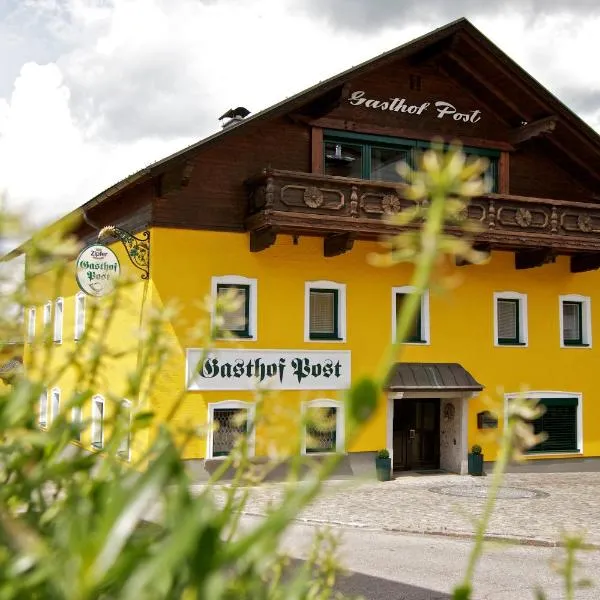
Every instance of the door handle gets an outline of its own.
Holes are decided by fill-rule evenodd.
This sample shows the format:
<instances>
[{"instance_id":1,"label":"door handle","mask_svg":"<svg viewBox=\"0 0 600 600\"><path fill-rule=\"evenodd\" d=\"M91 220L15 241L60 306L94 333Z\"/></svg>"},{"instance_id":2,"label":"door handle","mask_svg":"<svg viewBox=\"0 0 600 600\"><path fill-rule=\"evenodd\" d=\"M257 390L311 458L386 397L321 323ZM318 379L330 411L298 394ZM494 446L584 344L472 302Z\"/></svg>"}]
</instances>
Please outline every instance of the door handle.
<instances>
[{"instance_id":1,"label":"door handle","mask_svg":"<svg viewBox=\"0 0 600 600\"><path fill-rule=\"evenodd\" d=\"M410 429L409 432L409 438L410 440L415 439L416 433L414 429Z\"/></svg>"}]
</instances>

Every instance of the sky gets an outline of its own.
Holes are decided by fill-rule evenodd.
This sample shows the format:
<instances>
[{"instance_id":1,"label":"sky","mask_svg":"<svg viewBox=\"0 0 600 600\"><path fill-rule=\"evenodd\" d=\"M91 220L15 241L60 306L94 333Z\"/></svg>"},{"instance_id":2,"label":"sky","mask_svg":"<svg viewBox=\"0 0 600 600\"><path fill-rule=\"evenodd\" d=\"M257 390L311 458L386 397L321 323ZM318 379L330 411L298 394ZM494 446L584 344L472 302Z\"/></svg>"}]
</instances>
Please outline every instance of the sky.
<instances>
[{"instance_id":1,"label":"sky","mask_svg":"<svg viewBox=\"0 0 600 600\"><path fill-rule=\"evenodd\" d=\"M242 105L254 113L328 77L462 16L467 19L600 133L600 81L598 65L600 54L600 0L497 0L488 3L477 0L159 0L0 0L0 193L9 207L21 211L32 224L42 225L74 209L125 176L220 129L218 117L229 108Z\"/></svg>"}]
</instances>

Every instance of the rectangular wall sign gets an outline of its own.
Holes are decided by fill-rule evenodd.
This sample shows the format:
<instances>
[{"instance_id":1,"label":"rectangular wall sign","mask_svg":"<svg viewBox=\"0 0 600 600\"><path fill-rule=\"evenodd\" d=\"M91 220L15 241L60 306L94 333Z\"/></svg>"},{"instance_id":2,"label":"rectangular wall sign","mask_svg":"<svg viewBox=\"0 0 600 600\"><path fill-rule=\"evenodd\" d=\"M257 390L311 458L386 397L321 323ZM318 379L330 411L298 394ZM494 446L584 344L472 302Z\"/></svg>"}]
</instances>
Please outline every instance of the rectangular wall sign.
<instances>
[{"instance_id":1,"label":"rectangular wall sign","mask_svg":"<svg viewBox=\"0 0 600 600\"><path fill-rule=\"evenodd\" d=\"M245 390L262 389L285 390L329 390L346 389L350 387L351 373L351 351L305 350L259 350L217 349L204 356L202 349L187 349L187 386L189 390Z\"/></svg>"}]
</instances>

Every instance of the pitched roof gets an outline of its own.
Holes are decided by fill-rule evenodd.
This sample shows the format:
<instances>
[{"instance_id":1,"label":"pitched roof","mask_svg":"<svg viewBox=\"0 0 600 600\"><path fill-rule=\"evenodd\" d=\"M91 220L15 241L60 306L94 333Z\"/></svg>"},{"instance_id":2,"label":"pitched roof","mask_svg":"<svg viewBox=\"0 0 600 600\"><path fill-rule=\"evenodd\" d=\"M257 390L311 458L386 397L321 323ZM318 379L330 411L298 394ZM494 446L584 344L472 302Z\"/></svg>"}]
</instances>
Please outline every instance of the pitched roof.
<instances>
[{"instance_id":1,"label":"pitched roof","mask_svg":"<svg viewBox=\"0 0 600 600\"><path fill-rule=\"evenodd\" d=\"M350 68L303 91L223 129L145 167L111 186L56 222L56 224L67 222L85 214L90 209L112 198L124 190L149 179L165 171L170 167L186 160L199 149L226 136L234 134L240 129L258 121L288 113L301 107L343 84L350 79L394 61L405 58L434 47L435 45L456 35L465 35L473 40L475 44L491 53L498 64L509 71L540 101L563 120L579 137L583 137L596 156L600 161L600 135L493 43L465 18L461 18L435 30ZM23 250L23 245L7 255L13 255Z\"/></svg>"},{"instance_id":2,"label":"pitched roof","mask_svg":"<svg viewBox=\"0 0 600 600\"><path fill-rule=\"evenodd\" d=\"M384 389L389 391L420 392L450 391L459 392L477 392L482 390L483 386L475 380L473 376L461 365L457 363L396 363L391 367Z\"/></svg>"}]
</instances>

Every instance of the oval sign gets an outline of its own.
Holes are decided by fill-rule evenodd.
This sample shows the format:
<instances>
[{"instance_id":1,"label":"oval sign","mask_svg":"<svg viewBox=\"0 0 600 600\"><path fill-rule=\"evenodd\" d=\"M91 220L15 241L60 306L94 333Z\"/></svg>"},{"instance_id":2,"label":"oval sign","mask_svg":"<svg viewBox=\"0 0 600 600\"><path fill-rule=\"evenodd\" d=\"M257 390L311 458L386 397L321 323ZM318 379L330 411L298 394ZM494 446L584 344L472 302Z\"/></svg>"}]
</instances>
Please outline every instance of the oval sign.
<instances>
[{"instance_id":1,"label":"oval sign","mask_svg":"<svg viewBox=\"0 0 600 600\"><path fill-rule=\"evenodd\" d=\"M109 247L99 244L94 244L84 248L80 253L76 262L76 280L81 290L88 295L100 297L108 294L112 292L120 275L120 263L115 253Z\"/></svg>"}]
</instances>

